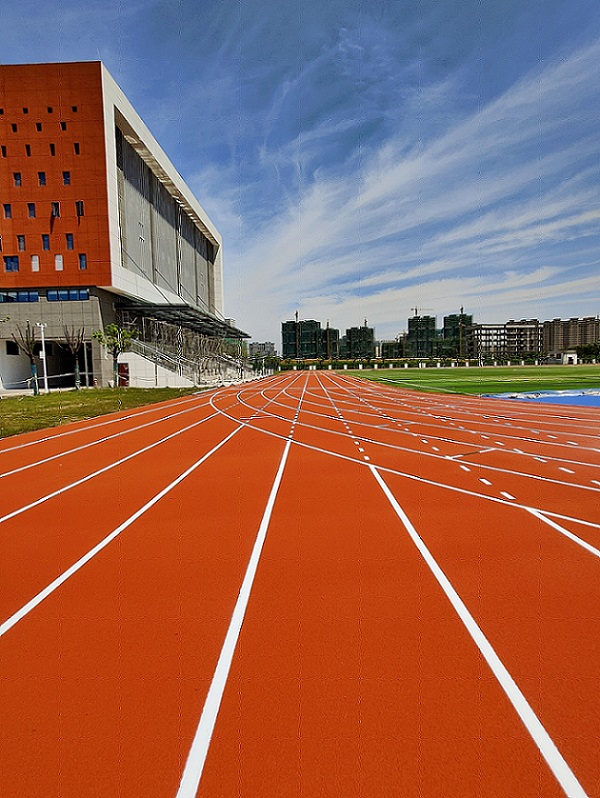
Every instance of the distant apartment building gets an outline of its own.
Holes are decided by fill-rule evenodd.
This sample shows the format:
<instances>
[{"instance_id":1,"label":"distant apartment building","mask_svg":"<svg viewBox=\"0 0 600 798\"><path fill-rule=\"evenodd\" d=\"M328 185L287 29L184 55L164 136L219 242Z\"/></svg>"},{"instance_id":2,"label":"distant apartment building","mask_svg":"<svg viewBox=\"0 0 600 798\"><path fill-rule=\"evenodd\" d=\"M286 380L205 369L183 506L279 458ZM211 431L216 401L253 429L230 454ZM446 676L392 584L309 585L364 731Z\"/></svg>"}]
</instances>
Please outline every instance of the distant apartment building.
<instances>
[{"instance_id":1,"label":"distant apartment building","mask_svg":"<svg viewBox=\"0 0 600 798\"><path fill-rule=\"evenodd\" d=\"M600 319L596 317L586 317L584 318L571 318L567 320L557 319L543 322L543 348L545 353L558 353L578 347L596 343L600 341Z\"/></svg>"},{"instance_id":2,"label":"distant apartment building","mask_svg":"<svg viewBox=\"0 0 600 798\"><path fill-rule=\"evenodd\" d=\"M465 357L468 351L468 338L469 332L473 324L473 316L470 314L465 314L461 308L461 313L457 314L451 314L444 317L444 324L442 332L442 338L439 348L439 354L446 357Z\"/></svg>"},{"instance_id":3,"label":"distant apartment building","mask_svg":"<svg viewBox=\"0 0 600 798\"><path fill-rule=\"evenodd\" d=\"M276 356L276 350L274 342L250 342L248 345L248 353L250 359Z\"/></svg>"},{"instance_id":4,"label":"distant apartment building","mask_svg":"<svg viewBox=\"0 0 600 798\"><path fill-rule=\"evenodd\" d=\"M375 345L374 328L368 327L366 322L362 327L353 327L346 329L346 333L342 340L342 357L350 359L362 359L373 358L375 355Z\"/></svg>"},{"instance_id":5,"label":"distant apartment building","mask_svg":"<svg viewBox=\"0 0 600 798\"><path fill-rule=\"evenodd\" d=\"M422 316L416 315L408 319L408 332L406 340L406 353L408 357L417 358L427 358L432 357L437 354L437 350L438 336L436 328L436 317L428 315Z\"/></svg>"},{"instance_id":6,"label":"distant apartment building","mask_svg":"<svg viewBox=\"0 0 600 798\"><path fill-rule=\"evenodd\" d=\"M537 319L529 320L524 319L519 321L511 320L502 324L475 324L468 330L468 357L517 358L531 356L539 357L542 352L542 325Z\"/></svg>"}]
</instances>

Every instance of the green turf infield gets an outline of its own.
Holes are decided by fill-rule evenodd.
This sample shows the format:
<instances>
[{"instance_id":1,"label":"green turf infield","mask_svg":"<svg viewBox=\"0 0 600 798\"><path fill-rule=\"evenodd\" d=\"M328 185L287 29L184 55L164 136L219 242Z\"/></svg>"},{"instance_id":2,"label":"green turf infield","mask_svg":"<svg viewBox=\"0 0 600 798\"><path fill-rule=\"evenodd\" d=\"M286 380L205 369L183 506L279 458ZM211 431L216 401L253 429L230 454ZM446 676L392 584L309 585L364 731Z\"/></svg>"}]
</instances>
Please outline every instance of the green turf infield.
<instances>
[{"instance_id":1,"label":"green turf infield","mask_svg":"<svg viewBox=\"0 0 600 798\"><path fill-rule=\"evenodd\" d=\"M15 434L53 427L110 413L168 400L198 392L200 388L125 388L113 389L100 389L55 391L49 394L31 395L22 395L15 397L0 396L0 438Z\"/></svg>"},{"instance_id":2,"label":"green turf infield","mask_svg":"<svg viewBox=\"0 0 600 798\"><path fill-rule=\"evenodd\" d=\"M526 366L434 368L424 368L390 369L383 367L376 369L350 370L345 373L384 384L422 391L467 394L488 394L587 388L600 388L600 364L575 366Z\"/></svg>"}]
</instances>

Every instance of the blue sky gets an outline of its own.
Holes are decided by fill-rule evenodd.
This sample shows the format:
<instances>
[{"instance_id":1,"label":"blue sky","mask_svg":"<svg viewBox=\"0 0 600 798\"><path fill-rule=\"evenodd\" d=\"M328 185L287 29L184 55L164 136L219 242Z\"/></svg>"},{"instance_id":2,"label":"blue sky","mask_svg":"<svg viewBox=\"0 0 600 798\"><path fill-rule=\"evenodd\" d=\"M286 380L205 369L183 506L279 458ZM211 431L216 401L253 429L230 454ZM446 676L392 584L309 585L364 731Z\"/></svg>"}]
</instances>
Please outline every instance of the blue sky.
<instances>
[{"instance_id":1,"label":"blue sky","mask_svg":"<svg viewBox=\"0 0 600 798\"><path fill-rule=\"evenodd\" d=\"M301 318L316 318L343 329L369 320L379 338L391 338L404 329L414 307L439 317L463 308L481 322L593 315L600 313L600 9L597 0L207 0L104 2L0 0L1 58L3 63L64 60L103 60L222 233L224 239L226 312L257 340L280 340L280 323L299 311Z\"/></svg>"}]
</instances>

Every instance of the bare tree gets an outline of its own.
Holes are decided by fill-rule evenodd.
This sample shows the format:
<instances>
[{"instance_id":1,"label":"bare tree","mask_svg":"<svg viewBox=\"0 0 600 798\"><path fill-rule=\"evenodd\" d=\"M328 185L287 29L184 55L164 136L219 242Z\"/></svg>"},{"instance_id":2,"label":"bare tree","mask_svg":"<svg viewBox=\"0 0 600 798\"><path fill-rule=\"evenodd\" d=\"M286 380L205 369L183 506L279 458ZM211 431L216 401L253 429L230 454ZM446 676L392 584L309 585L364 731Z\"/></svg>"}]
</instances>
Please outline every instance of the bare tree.
<instances>
[{"instance_id":1,"label":"bare tree","mask_svg":"<svg viewBox=\"0 0 600 798\"><path fill-rule=\"evenodd\" d=\"M34 395L39 395L39 390L37 372L37 367L35 361L35 354L36 334L35 329L27 320L27 325L24 332L19 325L17 325L18 337L13 332L12 337L19 349L21 351L28 356L30 362L32 386Z\"/></svg>"},{"instance_id":2,"label":"bare tree","mask_svg":"<svg viewBox=\"0 0 600 798\"><path fill-rule=\"evenodd\" d=\"M80 390L81 384L79 362L78 354L84 342L85 328L76 328L72 327L69 329L66 325L62 328L65 340L65 344L61 344L62 348L67 348L70 352L72 357L75 377L75 389Z\"/></svg>"}]
</instances>

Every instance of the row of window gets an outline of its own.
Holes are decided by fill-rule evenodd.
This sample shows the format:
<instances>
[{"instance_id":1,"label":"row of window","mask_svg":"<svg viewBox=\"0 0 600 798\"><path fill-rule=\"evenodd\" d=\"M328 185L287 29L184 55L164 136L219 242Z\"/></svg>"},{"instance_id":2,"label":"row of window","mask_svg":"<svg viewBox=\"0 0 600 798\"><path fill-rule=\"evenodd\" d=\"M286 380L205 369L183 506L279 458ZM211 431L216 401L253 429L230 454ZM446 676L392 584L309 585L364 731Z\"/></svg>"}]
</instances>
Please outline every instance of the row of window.
<instances>
[{"instance_id":1,"label":"row of window","mask_svg":"<svg viewBox=\"0 0 600 798\"><path fill-rule=\"evenodd\" d=\"M61 120L59 124L61 131L67 131L67 122ZM35 122L36 132L42 132L43 128L43 124L40 122ZM18 123L11 123L11 128L12 132L18 132Z\"/></svg>"},{"instance_id":2,"label":"row of window","mask_svg":"<svg viewBox=\"0 0 600 798\"><path fill-rule=\"evenodd\" d=\"M79 142L73 142L73 151L75 155L81 155L81 147ZM8 153L7 146L2 144L0 147L0 155L4 158L6 158ZM49 143L49 151L51 156L56 156L56 147L55 143ZM31 157L31 146L28 142L24 145L25 149L25 153L27 157ZM12 127L16 129L16 124Z\"/></svg>"},{"instance_id":3,"label":"row of window","mask_svg":"<svg viewBox=\"0 0 600 798\"><path fill-rule=\"evenodd\" d=\"M21 187L23 184L23 177L21 172L13 172L13 182L15 187ZM37 173L38 177L38 186L46 186L47 184L46 172L41 171ZM71 171L63 171L62 173L63 185L71 185Z\"/></svg>"},{"instance_id":4,"label":"row of window","mask_svg":"<svg viewBox=\"0 0 600 798\"><path fill-rule=\"evenodd\" d=\"M78 106L74 105L70 107L73 113L78 113ZM48 106L46 111L51 115L55 109L51 106ZM28 107L22 107L23 114L28 114L29 112ZM5 111L5 108L0 108L0 115L4 115Z\"/></svg>"},{"instance_id":5,"label":"row of window","mask_svg":"<svg viewBox=\"0 0 600 798\"><path fill-rule=\"evenodd\" d=\"M61 211L60 202L54 200L51 204L51 216L57 218L61 217ZM84 217L84 201L76 201L75 205L76 217ZM5 219L12 219L12 205L9 203L3 203L3 214ZM36 218L36 203L27 203L28 213L28 218Z\"/></svg>"},{"instance_id":6,"label":"row of window","mask_svg":"<svg viewBox=\"0 0 600 798\"><path fill-rule=\"evenodd\" d=\"M90 296L89 289L48 289L46 292L46 298L48 302L65 301L82 301L89 300ZM0 291L0 303L24 303L28 302L35 303L39 302L40 294L38 290L21 290L19 291Z\"/></svg>"},{"instance_id":7,"label":"row of window","mask_svg":"<svg viewBox=\"0 0 600 798\"><path fill-rule=\"evenodd\" d=\"M26 239L25 235L16 235L17 243L17 249L21 252L26 251ZM74 250L74 233L66 233L65 236L66 250ZM50 251L50 234L42 234L41 237L43 251ZM2 237L0 237L0 252L2 251L3 245Z\"/></svg>"},{"instance_id":8,"label":"row of window","mask_svg":"<svg viewBox=\"0 0 600 798\"><path fill-rule=\"evenodd\" d=\"M20 268L19 256L9 255L11 256L3 256L5 272L18 272ZM30 255L31 272L39 272L40 268L40 264L39 255ZM62 271L64 268L64 260L62 254L55 254L54 261L55 271ZM87 270L87 255L84 253L78 253L78 260L79 270Z\"/></svg>"}]
</instances>

